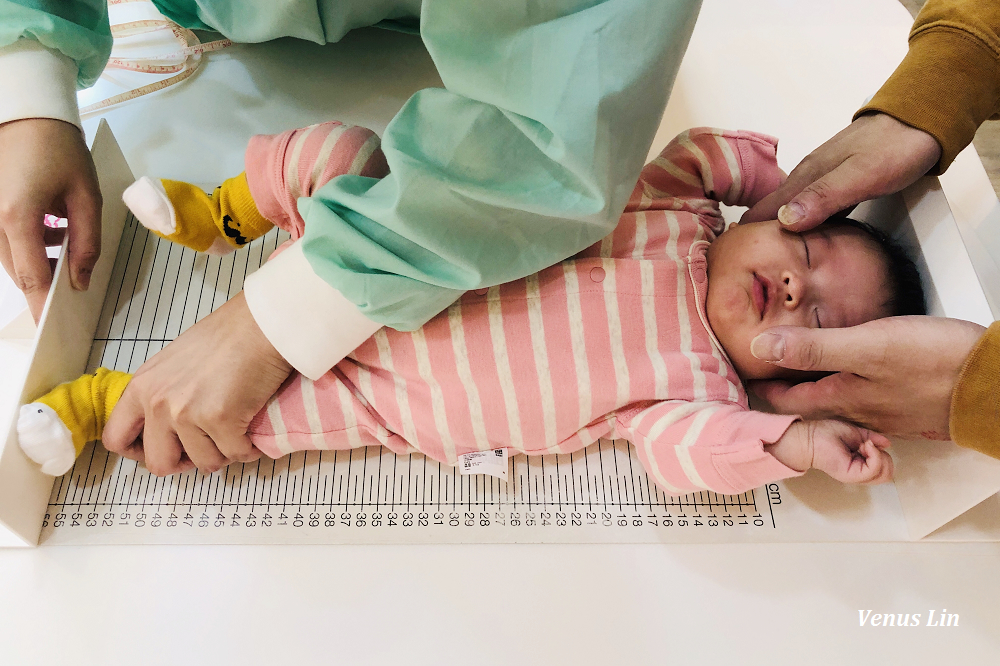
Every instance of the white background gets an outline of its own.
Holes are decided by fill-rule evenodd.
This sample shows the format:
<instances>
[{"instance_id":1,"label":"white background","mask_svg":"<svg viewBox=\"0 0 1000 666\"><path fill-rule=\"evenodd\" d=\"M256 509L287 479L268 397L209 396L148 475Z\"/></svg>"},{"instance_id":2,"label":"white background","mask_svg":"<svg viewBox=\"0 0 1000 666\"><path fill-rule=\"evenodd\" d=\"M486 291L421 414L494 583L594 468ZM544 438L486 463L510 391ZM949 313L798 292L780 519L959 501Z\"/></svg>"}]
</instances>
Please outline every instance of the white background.
<instances>
[{"instance_id":1,"label":"white background","mask_svg":"<svg viewBox=\"0 0 1000 666\"><path fill-rule=\"evenodd\" d=\"M955 663L972 656L992 662L1000 652L1000 544L921 544L892 544L616 546L96 547L0 551L0 664L350 663L440 664L744 663ZM880 84L903 55L910 17L895 0L707 0L665 121L663 140L688 125L711 124L761 130L783 138L779 156L785 169L849 122L851 114ZM284 41L213 54L202 74L175 90L133 103L107 115L135 173L213 184L239 171L246 141L252 133L275 131L332 117L381 129L409 92L436 82L429 60L413 37L361 30L328 47ZM960 615L960 627L860 628L857 611L927 614L944 608Z\"/></svg>"}]
</instances>

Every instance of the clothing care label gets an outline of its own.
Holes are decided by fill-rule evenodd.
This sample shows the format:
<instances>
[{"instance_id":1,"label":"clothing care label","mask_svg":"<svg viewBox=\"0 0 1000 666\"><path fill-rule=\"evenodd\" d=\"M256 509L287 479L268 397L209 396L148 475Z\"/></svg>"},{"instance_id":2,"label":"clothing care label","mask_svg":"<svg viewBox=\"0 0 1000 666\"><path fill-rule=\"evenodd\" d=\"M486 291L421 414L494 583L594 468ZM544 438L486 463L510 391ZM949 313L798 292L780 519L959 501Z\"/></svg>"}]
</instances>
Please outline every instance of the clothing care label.
<instances>
[{"instance_id":1,"label":"clothing care label","mask_svg":"<svg viewBox=\"0 0 1000 666\"><path fill-rule=\"evenodd\" d=\"M508 458L506 449L501 448L490 451L474 452L467 453L458 457L458 466L461 475L485 474L502 480L507 481Z\"/></svg>"}]
</instances>

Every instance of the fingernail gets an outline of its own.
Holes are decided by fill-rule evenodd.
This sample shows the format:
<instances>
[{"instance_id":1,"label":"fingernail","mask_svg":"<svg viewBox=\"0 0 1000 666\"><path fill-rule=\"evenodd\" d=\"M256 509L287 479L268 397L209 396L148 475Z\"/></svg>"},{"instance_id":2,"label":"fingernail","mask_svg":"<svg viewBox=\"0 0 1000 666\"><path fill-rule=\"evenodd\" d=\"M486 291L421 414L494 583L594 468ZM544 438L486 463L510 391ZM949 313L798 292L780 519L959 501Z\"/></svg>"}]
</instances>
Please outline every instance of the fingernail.
<instances>
[{"instance_id":1,"label":"fingernail","mask_svg":"<svg viewBox=\"0 0 1000 666\"><path fill-rule=\"evenodd\" d=\"M780 335L772 333L762 333L754 338L751 343L751 352L757 359L773 362L782 361L785 349L785 343L784 338Z\"/></svg>"},{"instance_id":2,"label":"fingernail","mask_svg":"<svg viewBox=\"0 0 1000 666\"><path fill-rule=\"evenodd\" d=\"M91 269L80 269L77 273L75 279L71 280L73 288L79 291L86 291L89 287L91 276Z\"/></svg>"},{"instance_id":3,"label":"fingernail","mask_svg":"<svg viewBox=\"0 0 1000 666\"><path fill-rule=\"evenodd\" d=\"M778 211L778 219L782 225L788 226L798 223L805 215L805 211L803 206L796 202L792 202L781 207Z\"/></svg>"}]
</instances>

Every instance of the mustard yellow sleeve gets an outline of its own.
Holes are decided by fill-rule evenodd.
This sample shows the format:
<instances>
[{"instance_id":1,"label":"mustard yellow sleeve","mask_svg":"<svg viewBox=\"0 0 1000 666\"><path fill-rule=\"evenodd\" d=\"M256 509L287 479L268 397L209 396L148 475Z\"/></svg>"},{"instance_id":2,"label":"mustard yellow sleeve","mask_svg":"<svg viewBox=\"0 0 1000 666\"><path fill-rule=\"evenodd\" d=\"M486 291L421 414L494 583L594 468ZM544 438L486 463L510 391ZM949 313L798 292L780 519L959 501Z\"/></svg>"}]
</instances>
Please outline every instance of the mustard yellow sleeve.
<instances>
[{"instance_id":1,"label":"mustard yellow sleeve","mask_svg":"<svg viewBox=\"0 0 1000 666\"><path fill-rule=\"evenodd\" d=\"M909 37L909 52L900 65L867 105L857 112L854 118L868 112L882 112L934 136L942 147L942 157L931 173L936 175L945 171L960 151L971 142L979 126L1000 111L1000 2L993 0L928 0L915 22Z\"/></svg>"},{"instance_id":2,"label":"mustard yellow sleeve","mask_svg":"<svg viewBox=\"0 0 1000 666\"><path fill-rule=\"evenodd\" d=\"M987 330L967 359L953 393L950 414L950 431L952 439L959 445L976 450L996 458L1000 458L1000 322L995 322Z\"/></svg>"}]
</instances>

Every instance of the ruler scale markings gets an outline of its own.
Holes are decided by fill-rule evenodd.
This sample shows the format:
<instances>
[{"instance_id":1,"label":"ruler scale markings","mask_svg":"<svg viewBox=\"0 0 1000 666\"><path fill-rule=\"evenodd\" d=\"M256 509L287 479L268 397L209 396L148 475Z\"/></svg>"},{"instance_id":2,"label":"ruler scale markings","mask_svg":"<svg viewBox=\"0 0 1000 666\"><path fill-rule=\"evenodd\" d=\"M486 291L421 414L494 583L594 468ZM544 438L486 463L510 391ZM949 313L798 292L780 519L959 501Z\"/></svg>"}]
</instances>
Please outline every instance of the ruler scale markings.
<instances>
[{"instance_id":1,"label":"ruler scale markings","mask_svg":"<svg viewBox=\"0 0 1000 666\"><path fill-rule=\"evenodd\" d=\"M555 455L555 470L553 475L555 478L555 494L553 496L557 503L558 508L562 510L562 490L560 466L560 455ZM552 494L552 478L550 475L550 494Z\"/></svg>"},{"instance_id":2,"label":"ruler scale markings","mask_svg":"<svg viewBox=\"0 0 1000 666\"><path fill-rule=\"evenodd\" d=\"M122 264L122 256L125 252L126 243L120 243L112 271L111 284L117 283L114 308L108 312L107 307L111 300L111 287L102 306L101 315L99 319L99 330L105 330L105 321L108 331L111 327L125 283L124 278L131 254L132 243L128 242L128 255ZM133 238L135 234L135 220L129 213L129 218L126 223L126 230L131 227Z\"/></svg>"},{"instance_id":3,"label":"ruler scale markings","mask_svg":"<svg viewBox=\"0 0 1000 666\"><path fill-rule=\"evenodd\" d=\"M337 504L344 504L344 483L345 479L350 477L345 475L341 475L337 480L338 489L337 492ZM333 506L331 503L331 510L333 510Z\"/></svg>"},{"instance_id":4,"label":"ruler scale markings","mask_svg":"<svg viewBox=\"0 0 1000 666\"><path fill-rule=\"evenodd\" d=\"M532 511L542 509L605 511L616 505L623 520L625 506L633 506L637 515L627 528L616 521L613 529L631 530L644 506L655 520L656 508L686 510L739 509L741 525L750 526L762 518L752 491L738 497L699 492L669 499L633 461L634 455L626 441L599 441L587 449L535 459L511 456L509 483L482 476L462 476L457 468L421 456L422 474L409 455L404 469L398 456L385 449L357 451L364 457L358 470L351 450L333 452L333 464L324 464L323 451L296 453L279 462L244 464L206 476L196 470L159 480L136 464L93 446L52 489L49 512L70 506L106 507L104 524L113 523L111 533L130 543L152 529L158 534L212 534L206 512L210 506L217 507L215 525L223 542L252 543L263 527L297 533L342 523L362 529L324 530L335 542L364 543L386 529L412 535L412 526L421 525L446 542L471 529L486 534L504 530L522 534L569 533L566 519L535 521ZM276 231L225 257L208 257L169 244L165 247L130 216L112 268L114 286L104 298L88 368L100 365L131 371L192 324L210 313L235 292L287 234ZM59 519L60 527L47 527L44 534L56 543L87 530L98 532L93 515L81 525ZM253 511L262 506L268 513L275 502L296 517L294 521L256 521ZM587 531L612 529L611 519L592 519L581 522L576 513L568 524L585 526L573 540L588 540ZM421 519L394 520L400 509L408 514L415 503L421 508ZM158 513L172 509L168 531L159 528ZM390 519L368 520L367 509L379 514L385 508ZM532 522L521 522L518 505L526 505ZM778 522L769 496L768 506L772 530ZM240 507L249 507L251 518L236 520ZM319 505L329 508L326 522L317 519ZM185 505L189 514L180 521L175 512ZM368 466L368 455L378 455L378 465ZM152 520L145 519L144 506L154 510ZM462 520L456 512L464 506L469 513ZM523 542L525 536L500 538ZM477 508L484 513L477 518L471 512ZM440 513L450 505L452 516ZM331 520L338 508L344 515ZM504 511L513 510L508 524ZM312 514L305 523L301 512Z\"/></svg>"},{"instance_id":5,"label":"ruler scale markings","mask_svg":"<svg viewBox=\"0 0 1000 666\"><path fill-rule=\"evenodd\" d=\"M525 471L523 475L523 483L522 492L527 494L526 502L528 510L532 510L535 503L533 497L534 476L531 472L531 466L530 468L531 459L526 457L524 461L525 467Z\"/></svg>"},{"instance_id":6,"label":"ruler scale markings","mask_svg":"<svg viewBox=\"0 0 1000 666\"><path fill-rule=\"evenodd\" d=\"M156 259L158 255L158 244L154 242L151 246L148 240L148 233L147 236L147 241L144 245L143 252L143 258L149 253L149 248L152 247L152 261L150 267L150 276L156 273ZM141 330L141 326L146 314L146 305L149 295L149 289L143 289L143 293L142 300L139 307L139 319L136 325L136 338L139 334L138 331ZM141 271L137 271L135 283L133 287L133 295L138 285ZM128 328L128 316L125 323L126 329ZM131 315L131 306L128 314Z\"/></svg>"},{"instance_id":7,"label":"ruler scale markings","mask_svg":"<svg viewBox=\"0 0 1000 666\"><path fill-rule=\"evenodd\" d=\"M368 485L368 453L366 448L362 452L362 467L360 475L361 485L359 494L360 496L360 510L364 512L365 506L365 493L366 489L371 489Z\"/></svg>"},{"instance_id":8,"label":"ruler scale markings","mask_svg":"<svg viewBox=\"0 0 1000 666\"><path fill-rule=\"evenodd\" d=\"M116 298L115 310L111 313L111 319L109 323L109 336L114 327L116 320L119 320L118 312L118 307L121 295L124 291L128 276L128 269L132 262L132 255L138 234L137 224L133 216L130 221L133 232L125 265L122 272L118 295ZM121 320L122 329L121 334L124 338L125 329L125 325L132 303L132 297L135 293L135 287L138 281L139 267L137 263L135 281L129 293L128 304L126 307L125 313Z\"/></svg>"},{"instance_id":9,"label":"ruler scale markings","mask_svg":"<svg viewBox=\"0 0 1000 666\"><path fill-rule=\"evenodd\" d=\"M151 338L156 324L157 315L159 311L160 303L167 281L166 277L169 272L167 269L170 264L170 259L173 252L173 244L170 244L167 249L164 268L161 279L159 281L159 288L156 295L156 299L154 304L150 321L150 334ZM159 250L159 243L156 248Z\"/></svg>"},{"instance_id":10,"label":"ruler scale markings","mask_svg":"<svg viewBox=\"0 0 1000 666\"><path fill-rule=\"evenodd\" d=\"M93 450L92 448L90 454L86 459L86 472L79 475L77 483L78 491L74 495L74 499L79 501L74 503L78 505L78 510L82 510L83 502L88 494L87 492L86 481L89 477L93 459Z\"/></svg>"},{"instance_id":11,"label":"ruler scale markings","mask_svg":"<svg viewBox=\"0 0 1000 666\"><path fill-rule=\"evenodd\" d=\"M124 472L123 459L119 458L118 457L116 465L113 489L110 495L109 511L114 512L116 501L119 496L119 490L124 494L124 486L128 478Z\"/></svg>"},{"instance_id":12,"label":"ruler scale markings","mask_svg":"<svg viewBox=\"0 0 1000 666\"><path fill-rule=\"evenodd\" d=\"M605 477L604 466L603 444L602 440L598 440L598 458L601 482L600 486L601 488L601 496L603 503L607 503L607 493L604 481ZM595 475L595 488L597 485L597 479Z\"/></svg>"},{"instance_id":13,"label":"ruler scale markings","mask_svg":"<svg viewBox=\"0 0 1000 666\"><path fill-rule=\"evenodd\" d=\"M289 480L289 476L280 476L279 479L279 488L282 480L284 483L284 490L282 496L282 500L281 504L282 508L282 513L284 513L287 506L287 497ZM284 467L288 470L288 474L290 475L291 460L292 456L286 456L285 460L286 462ZM284 469L282 473L284 473Z\"/></svg>"},{"instance_id":14,"label":"ruler scale markings","mask_svg":"<svg viewBox=\"0 0 1000 666\"><path fill-rule=\"evenodd\" d=\"M64 506L65 502L59 502L59 497L63 490L64 486L68 486L68 480L66 476L62 476L64 477L60 477L58 485L56 491L55 498L57 502L54 503L59 506Z\"/></svg>"},{"instance_id":15,"label":"ruler scale markings","mask_svg":"<svg viewBox=\"0 0 1000 666\"><path fill-rule=\"evenodd\" d=\"M383 498L379 496L381 492L382 464L383 455L378 455L378 465L375 474L376 483L373 483L375 495L374 499L375 503L374 507L377 512L380 506L379 501Z\"/></svg>"},{"instance_id":16,"label":"ruler scale markings","mask_svg":"<svg viewBox=\"0 0 1000 666\"><path fill-rule=\"evenodd\" d=\"M197 258L194 253L184 249L182 252L182 260L190 256L190 268L188 272L188 281L183 293L183 299L179 315L176 319L177 329L173 336L179 335L184 328L184 322L187 311L188 302L192 286L197 263Z\"/></svg>"},{"instance_id":17,"label":"ruler scale markings","mask_svg":"<svg viewBox=\"0 0 1000 666\"><path fill-rule=\"evenodd\" d=\"M317 477L317 486L316 493L313 504L314 511L318 511L318 505L320 502L320 486L319 479L323 479L323 492L322 499L325 504L326 492L326 486L327 478L322 469L323 457L323 451L320 451L318 455L316 470Z\"/></svg>"},{"instance_id":18,"label":"ruler scale markings","mask_svg":"<svg viewBox=\"0 0 1000 666\"><path fill-rule=\"evenodd\" d=\"M407 490L413 486L411 486L412 470L412 456L407 456L406 486ZM406 502L405 506L408 513L410 509L411 499L411 494L407 491L405 495L406 498ZM400 479L400 496L402 497L404 492L402 476ZM396 459L398 462L398 457Z\"/></svg>"}]
</instances>

